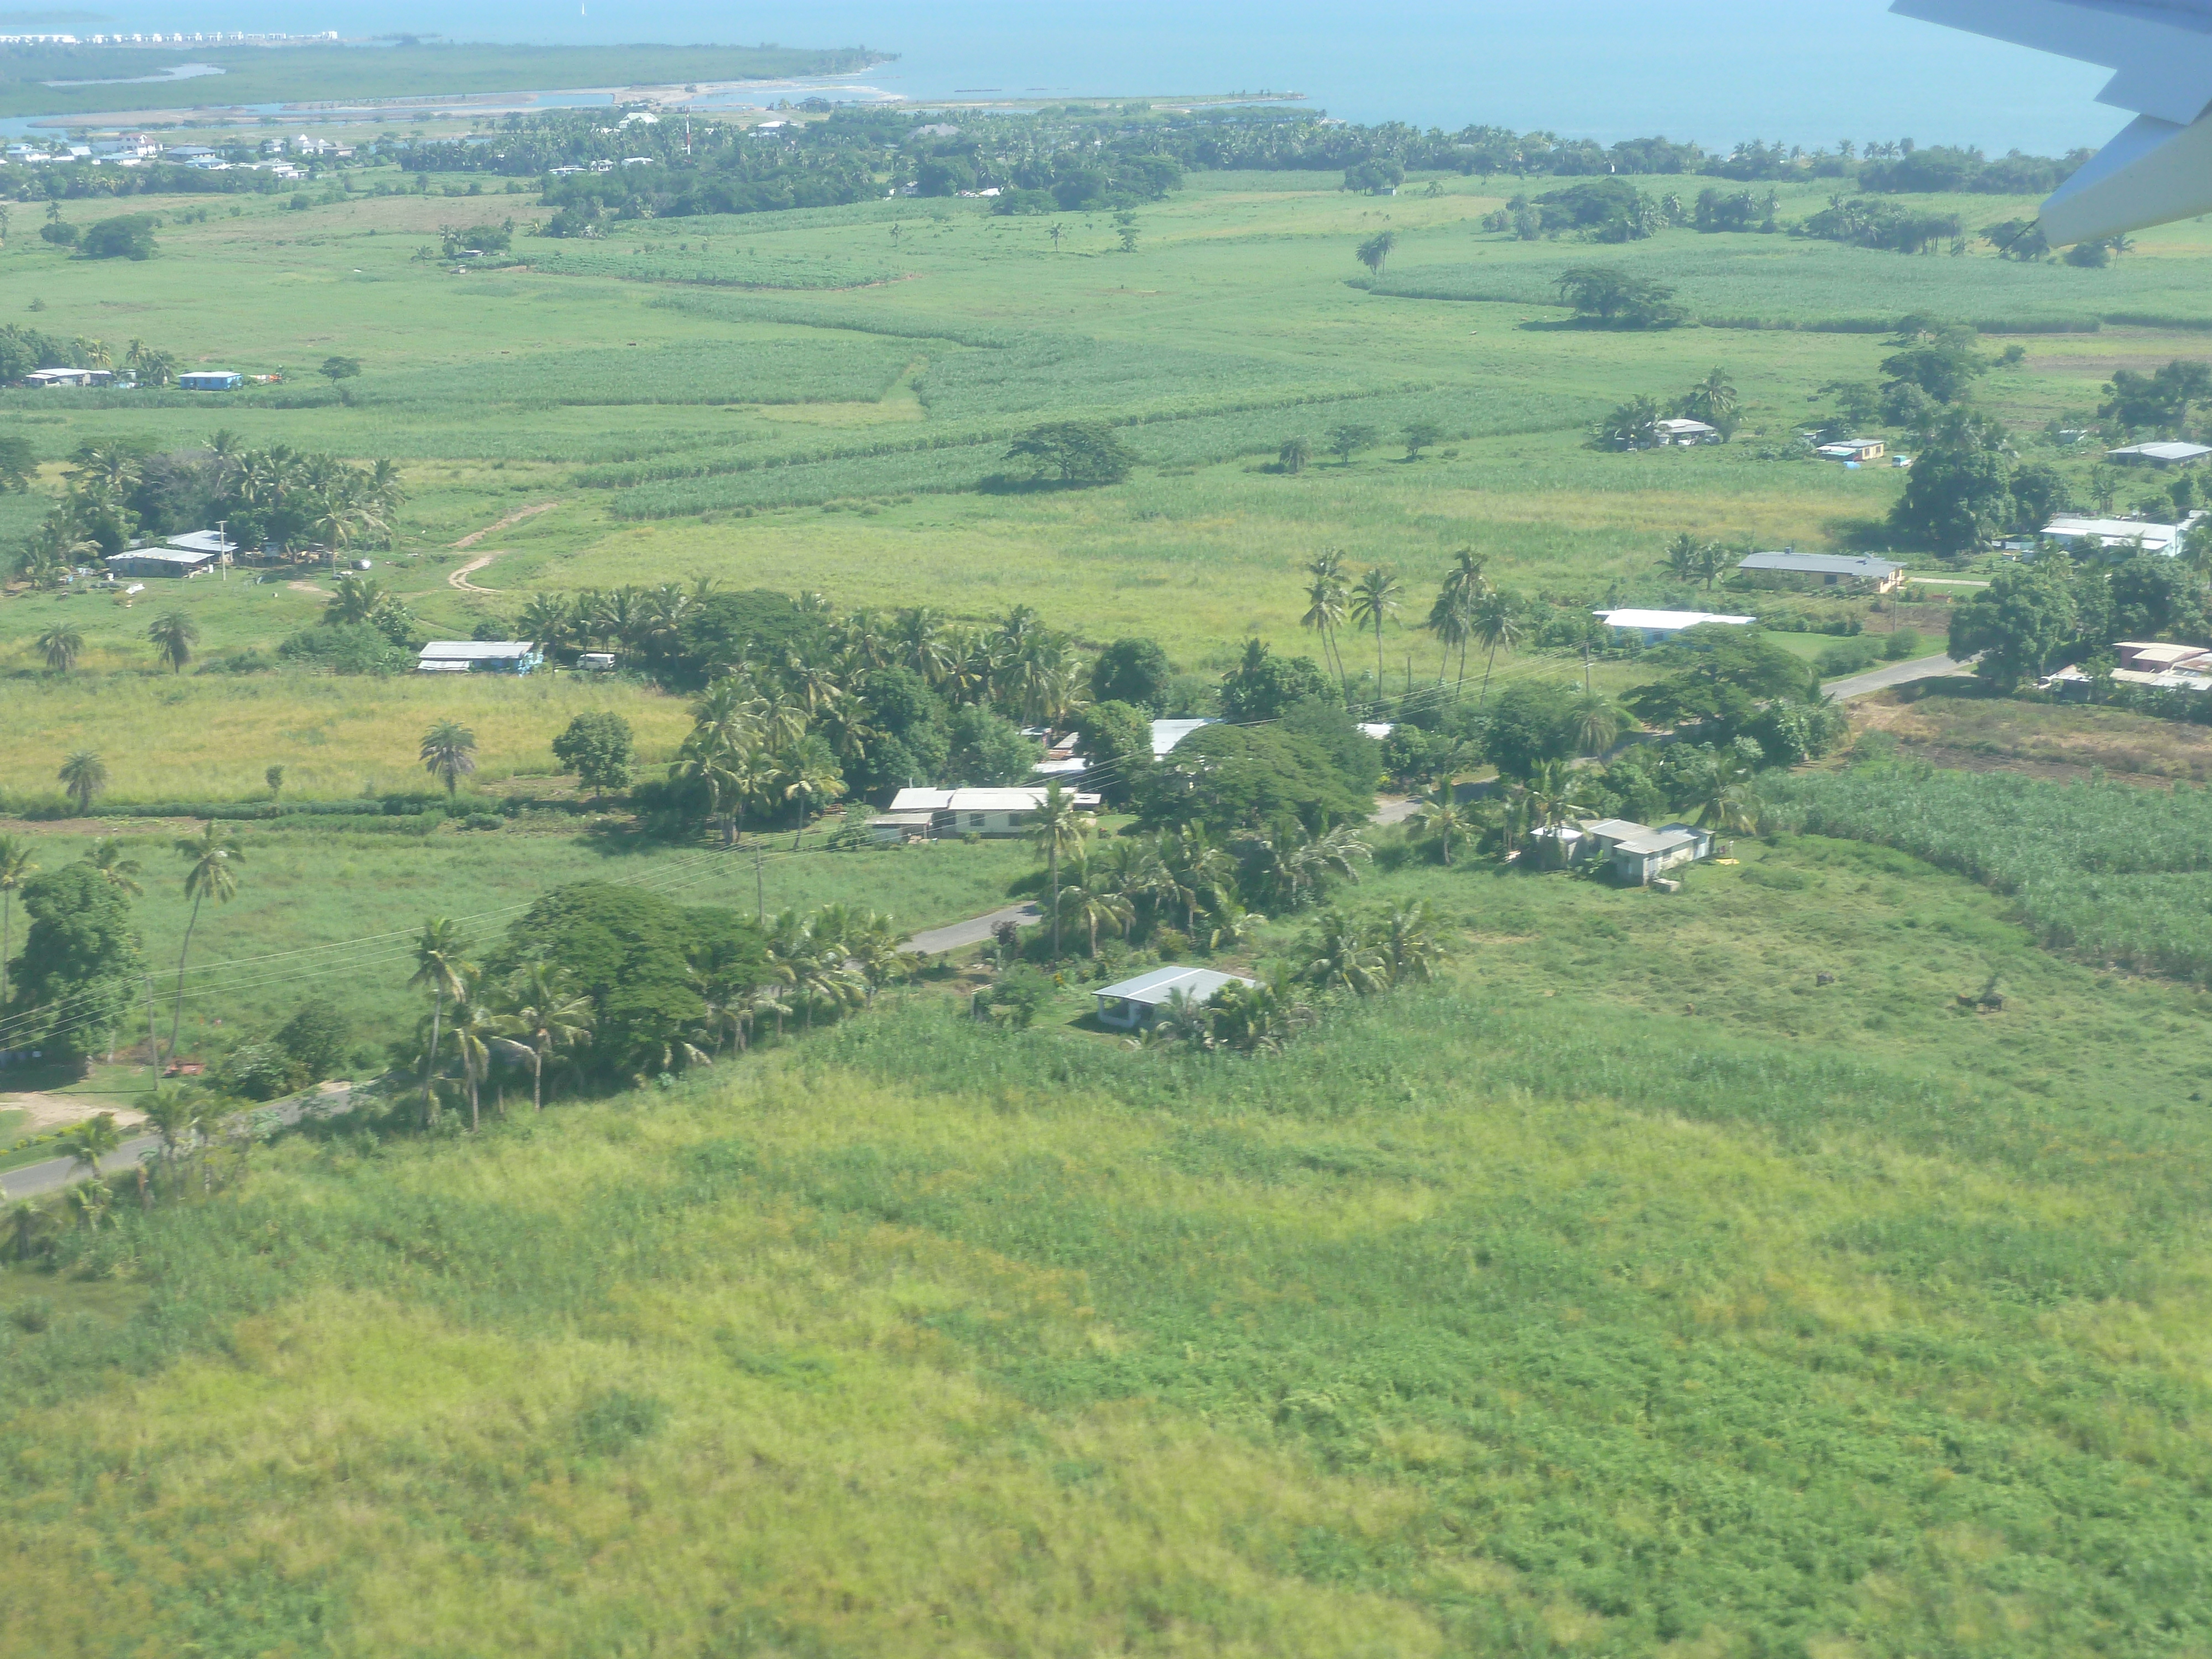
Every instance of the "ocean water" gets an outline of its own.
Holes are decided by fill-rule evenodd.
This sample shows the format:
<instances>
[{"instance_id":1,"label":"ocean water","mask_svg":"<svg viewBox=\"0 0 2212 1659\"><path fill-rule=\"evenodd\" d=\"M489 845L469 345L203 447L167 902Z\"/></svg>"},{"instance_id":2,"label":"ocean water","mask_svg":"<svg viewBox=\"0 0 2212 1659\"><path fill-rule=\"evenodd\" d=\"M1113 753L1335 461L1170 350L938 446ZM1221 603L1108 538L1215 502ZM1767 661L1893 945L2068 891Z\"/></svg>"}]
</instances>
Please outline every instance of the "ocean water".
<instances>
[{"instance_id":1,"label":"ocean water","mask_svg":"<svg viewBox=\"0 0 2212 1659\"><path fill-rule=\"evenodd\" d=\"M1888 15L1885 0L1703 0L1673 7L1641 0L1527 3L1514 0L1219 0L1196 4L1148 0L1054 6L1034 0L780 0L734 5L679 0L331 0L309 9L292 0L161 0L159 13L116 15L125 28L334 28L348 35L434 30L451 39L550 42L708 41L878 47L901 58L861 78L878 90L924 100L980 88L1019 94L1130 95L1292 89L1337 116L1454 127L1476 121L1608 141L1655 132L1718 146L1754 137L1808 145L1901 137L2051 153L2104 142L2129 118L2093 101L2104 71Z\"/></svg>"}]
</instances>

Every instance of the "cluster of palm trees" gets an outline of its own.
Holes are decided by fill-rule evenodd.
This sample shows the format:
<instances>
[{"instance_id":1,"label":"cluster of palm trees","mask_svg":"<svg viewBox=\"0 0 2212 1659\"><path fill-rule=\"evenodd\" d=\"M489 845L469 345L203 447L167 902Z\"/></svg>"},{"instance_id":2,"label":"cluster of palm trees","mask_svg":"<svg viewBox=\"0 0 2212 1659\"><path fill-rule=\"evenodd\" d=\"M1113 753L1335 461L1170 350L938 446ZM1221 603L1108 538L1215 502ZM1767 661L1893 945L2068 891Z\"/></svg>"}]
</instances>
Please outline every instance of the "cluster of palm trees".
<instances>
[{"instance_id":1,"label":"cluster of palm trees","mask_svg":"<svg viewBox=\"0 0 2212 1659\"><path fill-rule=\"evenodd\" d=\"M187 611L173 608L157 617L149 626L146 635L155 647L158 659L177 674L191 661L194 648L201 639L198 623ZM49 672L64 676L72 671L88 647L83 630L72 622L58 622L38 635L34 646Z\"/></svg>"},{"instance_id":2,"label":"cluster of palm trees","mask_svg":"<svg viewBox=\"0 0 2212 1659\"><path fill-rule=\"evenodd\" d=\"M331 595L326 602L322 620L325 626L367 625L374 627L396 643L410 643L417 636L421 623L404 602L375 579L349 570L336 577Z\"/></svg>"},{"instance_id":3,"label":"cluster of palm trees","mask_svg":"<svg viewBox=\"0 0 2212 1659\"><path fill-rule=\"evenodd\" d=\"M596 1056L630 1085L720 1059L727 1047L746 1053L763 1021L773 1020L779 1038L793 1017L805 1031L872 1003L878 990L904 976L909 963L893 916L838 903L810 913L790 909L772 917L763 929L763 963L726 964L703 952L690 963L690 980L703 1010L696 1020L634 1054ZM432 1003L421 1071L424 1127L435 1127L447 1094L466 1100L471 1132L480 1128L483 1090L501 1061L529 1077L533 1109L544 1109L549 1084L582 1079L588 1067L598 1022L592 999L558 962L526 961L501 979L477 964L456 921L441 916L426 921L413 949L416 969L409 984L428 994ZM504 1113L504 1089L495 1094L495 1109Z\"/></svg>"},{"instance_id":4,"label":"cluster of palm trees","mask_svg":"<svg viewBox=\"0 0 2212 1659\"><path fill-rule=\"evenodd\" d=\"M1347 575L1342 553L1326 549L1305 566L1307 607L1300 625L1320 635L1325 656L1340 680L1347 708L1354 706L1351 673L1336 635L1348 625L1373 634L1376 654L1375 688L1378 704L1384 680L1383 626L1403 609L1404 583L1395 571L1371 565L1355 580ZM1484 700L1498 651L1510 652L1522 635L1518 607L1512 595L1496 589L1485 574L1486 559L1470 548L1458 550L1422 625L1435 635L1440 649L1436 683L1443 684L1452 653L1456 650L1459 667L1454 693L1463 690L1469 647L1480 647L1489 654L1479 702Z\"/></svg>"},{"instance_id":5,"label":"cluster of palm trees","mask_svg":"<svg viewBox=\"0 0 2212 1659\"><path fill-rule=\"evenodd\" d=\"M1064 926L1083 928L1091 957L1097 957L1100 933L1139 939L1171 926L1193 944L1211 951L1235 948L1267 920L1256 903L1280 915L1309 905L1332 875L1357 881L1357 868L1372 852L1354 827L1346 825L1315 836L1292 822L1271 830L1240 831L1225 844L1216 843L1202 824L1187 824L1150 835L1115 836L1095 848L1088 844L1094 823L1054 784L1035 814L1030 836L1048 861L1053 957L1060 958ZM1070 863L1074 880L1062 882Z\"/></svg>"},{"instance_id":6,"label":"cluster of palm trees","mask_svg":"<svg viewBox=\"0 0 2212 1659\"><path fill-rule=\"evenodd\" d=\"M390 544L405 492L397 465L385 459L363 468L327 454L301 453L283 445L252 449L227 430L210 438L205 459L213 514L230 525L235 541L259 536L292 542L308 537L337 556L358 544ZM88 445L77 453L66 473L66 489L21 556L21 572L37 587L56 586L76 565L126 547L141 527L142 486L149 484L146 458L129 446L109 443Z\"/></svg>"},{"instance_id":7,"label":"cluster of palm trees","mask_svg":"<svg viewBox=\"0 0 2212 1659\"><path fill-rule=\"evenodd\" d=\"M779 688L763 695L747 676L732 673L714 682L693 703L695 726L672 765L672 775L703 791L726 846L737 844L748 812L789 810L795 817L794 848L811 811L842 796L847 789L839 762L859 760L878 734L859 696L831 681L817 682L795 695Z\"/></svg>"}]
</instances>

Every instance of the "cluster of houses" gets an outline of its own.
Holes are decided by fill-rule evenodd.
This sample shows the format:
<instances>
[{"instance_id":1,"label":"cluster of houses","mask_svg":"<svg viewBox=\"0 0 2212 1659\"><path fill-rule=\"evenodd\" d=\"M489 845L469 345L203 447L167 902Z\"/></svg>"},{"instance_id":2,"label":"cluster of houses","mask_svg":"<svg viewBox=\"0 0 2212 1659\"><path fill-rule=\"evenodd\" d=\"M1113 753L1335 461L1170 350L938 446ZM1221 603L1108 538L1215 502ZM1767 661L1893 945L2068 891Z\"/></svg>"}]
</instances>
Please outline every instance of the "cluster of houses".
<instances>
[{"instance_id":1,"label":"cluster of houses","mask_svg":"<svg viewBox=\"0 0 2212 1659\"><path fill-rule=\"evenodd\" d=\"M2122 641L2112 647L2119 664L2109 676L2112 682L2160 690L2199 693L2212 692L2212 649L2185 644ZM2041 687L2068 701L2088 701L2094 693L2094 681L2079 665L2069 666L2039 682Z\"/></svg>"},{"instance_id":2,"label":"cluster of houses","mask_svg":"<svg viewBox=\"0 0 2212 1659\"><path fill-rule=\"evenodd\" d=\"M1607 870L1614 880L1626 885L1645 886L1665 880L1668 871L1712 857L1715 843L1709 830L1678 822L1656 828L1623 819L1603 819L1540 829L1530 834L1540 859L1547 857L1559 866L1601 866Z\"/></svg>"},{"instance_id":3,"label":"cluster of houses","mask_svg":"<svg viewBox=\"0 0 2212 1659\"><path fill-rule=\"evenodd\" d=\"M48 390L75 387L134 390L139 386L134 373L108 369L64 367L43 368L29 373L13 384L27 389ZM198 392L222 392L235 390L247 384L276 384L283 378L277 374L246 375L230 370L198 370L179 373L175 381L180 390Z\"/></svg>"},{"instance_id":4,"label":"cluster of houses","mask_svg":"<svg viewBox=\"0 0 2212 1659\"><path fill-rule=\"evenodd\" d=\"M108 137L39 143L20 141L5 145L4 158L9 164L34 167L73 164L136 167L156 162L189 167L199 171L264 170L282 179L300 179L307 176L288 156L342 160L355 155L355 147L303 134L261 141L261 161L234 161L217 148L197 144L167 144L145 132L125 132Z\"/></svg>"}]
</instances>

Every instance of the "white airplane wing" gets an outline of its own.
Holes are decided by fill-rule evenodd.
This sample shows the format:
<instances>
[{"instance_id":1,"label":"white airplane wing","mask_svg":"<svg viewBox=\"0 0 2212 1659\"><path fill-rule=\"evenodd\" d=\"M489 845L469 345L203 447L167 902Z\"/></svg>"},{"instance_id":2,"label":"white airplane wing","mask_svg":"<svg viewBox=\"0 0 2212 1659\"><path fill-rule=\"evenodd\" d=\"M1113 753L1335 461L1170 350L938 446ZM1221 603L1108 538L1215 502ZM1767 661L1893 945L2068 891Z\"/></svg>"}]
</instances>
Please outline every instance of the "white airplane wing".
<instances>
[{"instance_id":1,"label":"white airplane wing","mask_svg":"<svg viewBox=\"0 0 2212 1659\"><path fill-rule=\"evenodd\" d=\"M2212 210L2212 0L1893 0L1893 11L2110 68L2115 71L2100 100L2136 112L2139 118L2045 204L2041 222L2054 246L2101 238Z\"/></svg>"}]
</instances>

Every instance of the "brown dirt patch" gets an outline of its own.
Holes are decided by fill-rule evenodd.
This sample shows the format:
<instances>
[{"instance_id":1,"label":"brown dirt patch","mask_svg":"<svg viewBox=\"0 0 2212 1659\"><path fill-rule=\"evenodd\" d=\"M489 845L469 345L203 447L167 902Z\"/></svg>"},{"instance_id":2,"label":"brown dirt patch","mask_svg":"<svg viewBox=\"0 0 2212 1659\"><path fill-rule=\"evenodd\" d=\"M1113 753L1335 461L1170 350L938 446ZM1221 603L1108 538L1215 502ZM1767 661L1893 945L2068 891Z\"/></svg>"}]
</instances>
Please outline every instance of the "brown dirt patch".
<instances>
[{"instance_id":1,"label":"brown dirt patch","mask_svg":"<svg viewBox=\"0 0 2212 1659\"><path fill-rule=\"evenodd\" d=\"M2058 781L2085 778L2099 771L2112 780L2165 787L2178 781L2212 783L2212 728L2159 719L2116 708L2028 703L1977 693L1971 688L1911 686L1878 694L1853 705L1853 721L1858 730L1885 732L1916 756L1940 767L1980 771L2005 770Z\"/></svg>"},{"instance_id":2,"label":"brown dirt patch","mask_svg":"<svg viewBox=\"0 0 2212 1659\"><path fill-rule=\"evenodd\" d=\"M38 1133L70 1126L110 1111L120 1127L131 1127L145 1121L143 1114L112 1105L95 1098L48 1095L33 1091L16 1094L0 1091L0 1109L19 1110L27 1114L23 1133Z\"/></svg>"}]
</instances>

